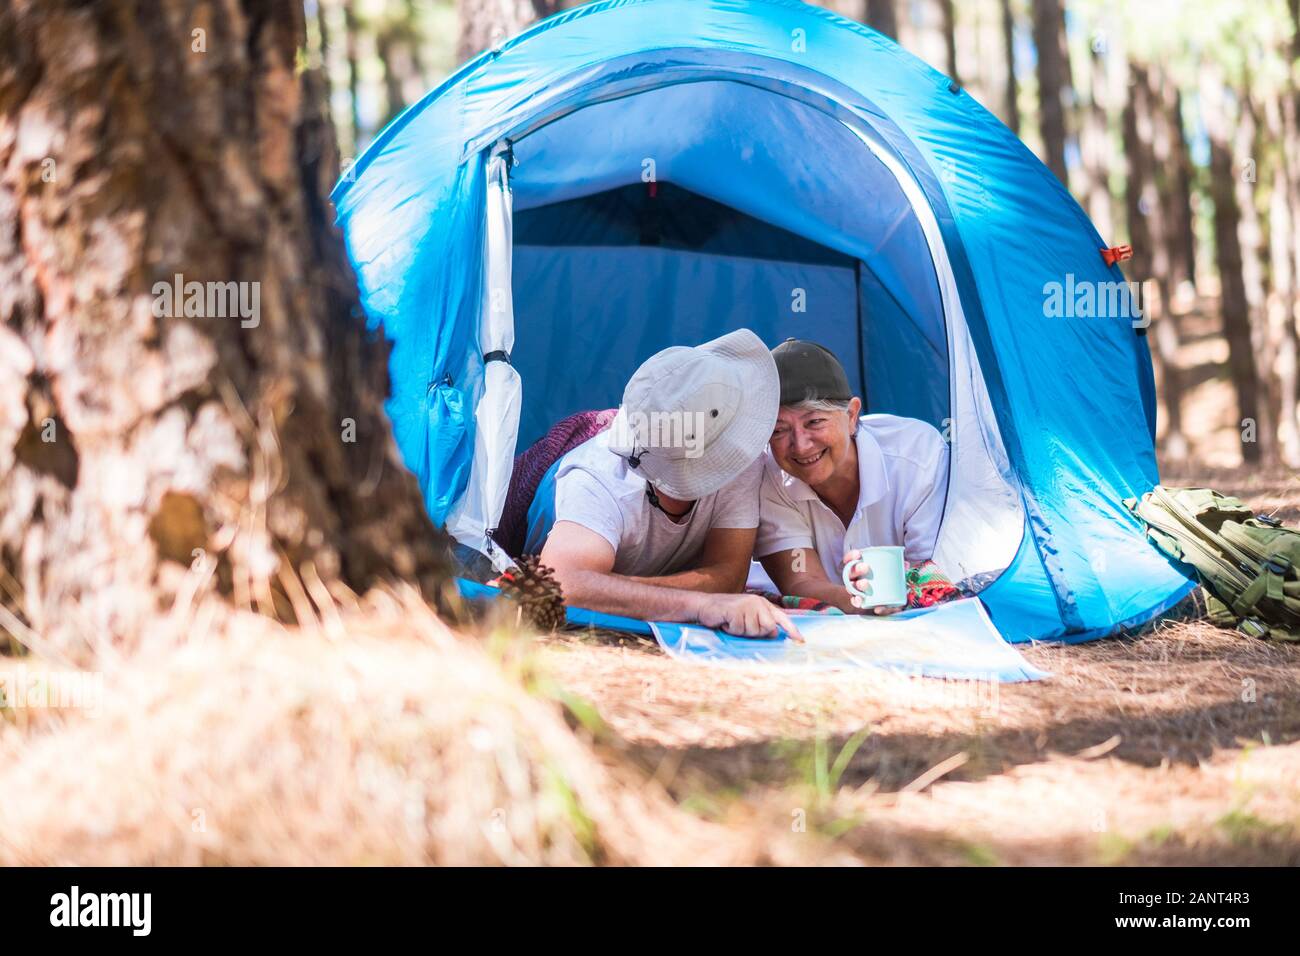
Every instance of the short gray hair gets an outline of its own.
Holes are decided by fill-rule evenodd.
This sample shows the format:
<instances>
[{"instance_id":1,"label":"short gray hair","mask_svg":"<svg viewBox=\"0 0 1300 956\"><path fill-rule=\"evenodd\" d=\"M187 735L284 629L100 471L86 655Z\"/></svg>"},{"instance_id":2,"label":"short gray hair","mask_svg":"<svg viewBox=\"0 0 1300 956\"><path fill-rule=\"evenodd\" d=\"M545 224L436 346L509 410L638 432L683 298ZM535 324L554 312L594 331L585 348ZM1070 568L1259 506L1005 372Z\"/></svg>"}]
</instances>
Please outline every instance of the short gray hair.
<instances>
[{"instance_id":1,"label":"short gray hair","mask_svg":"<svg viewBox=\"0 0 1300 956\"><path fill-rule=\"evenodd\" d=\"M799 412L813 411L836 412L847 412L850 406L850 401L819 399L807 399L791 405L783 406Z\"/></svg>"}]
</instances>

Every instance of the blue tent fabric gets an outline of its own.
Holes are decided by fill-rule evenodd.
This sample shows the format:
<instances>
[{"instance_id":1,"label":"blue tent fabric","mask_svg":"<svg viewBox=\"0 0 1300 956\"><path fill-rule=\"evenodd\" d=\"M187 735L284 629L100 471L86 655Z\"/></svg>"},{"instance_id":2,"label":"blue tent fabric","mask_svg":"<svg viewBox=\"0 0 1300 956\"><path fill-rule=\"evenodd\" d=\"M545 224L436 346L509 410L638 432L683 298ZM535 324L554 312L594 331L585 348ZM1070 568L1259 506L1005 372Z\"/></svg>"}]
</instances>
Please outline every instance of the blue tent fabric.
<instances>
[{"instance_id":1,"label":"blue tent fabric","mask_svg":"<svg viewBox=\"0 0 1300 956\"><path fill-rule=\"evenodd\" d=\"M483 373L475 336L483 293L485 168L487 152L502 136L514 139L518 166L512 175L519 210L555 206L642 181L643 168L622 161L654 156L654 124L620 125L613 160L582 148L595 109L610 117L678 96L684 128L703 133L667 152L659 178L859 262L857 357L870 408L936 420L948 412L943 394L906 384L948 374L939 286L915 221L868 151L849 147L848 129L874 137L916 183L937 223L998 431L1016 480L1024 516L1024 536L1008 568L980 597L1008 641L1091 639L1142 623L1179 600L1193 585L1148 544L1121 500L1147 491L1158 479L1154 451L1154 388L1147 342L1126 316L1048 318L1043 310L1046 284L1123 282L1119 267L1105 265L1098 251L1107 245L1062 185L1007 128L949 79L868 27L791 0L604 0L558 14L473 60L389 125L332 195L369 318L392 341L390 413L401 452L421 483L431 516L440 522L467 487ZM654 343L643 331L655 311L673 305L649 292L629 292L629 328L605 328L610 359L590 381L598 408ZM545 307L569 295L539 267L515 287L517 352L542 339L556 316ZM700 249L692 262L669 262L673 249L660 249L678 290L693 267L701 289L721 297L742 286L743 265ZM809 308L771 332L816 338L844 327L843 310ZM550 402L545 371L520 353L525 409ZM733 153L737 129L761 123L772 152ZM688 341L704 341L744 322L725 312L714 321L701 314ZM604 282L627 266L605 245L591 281ZM728 110L716 87L743 88L744 109ZM757 290L745 306L764 315L776 306ZM518 265L552 248L538 245L515 250ZM821 287L844 298L833 268Z\"/></svg>"}]
</instances>

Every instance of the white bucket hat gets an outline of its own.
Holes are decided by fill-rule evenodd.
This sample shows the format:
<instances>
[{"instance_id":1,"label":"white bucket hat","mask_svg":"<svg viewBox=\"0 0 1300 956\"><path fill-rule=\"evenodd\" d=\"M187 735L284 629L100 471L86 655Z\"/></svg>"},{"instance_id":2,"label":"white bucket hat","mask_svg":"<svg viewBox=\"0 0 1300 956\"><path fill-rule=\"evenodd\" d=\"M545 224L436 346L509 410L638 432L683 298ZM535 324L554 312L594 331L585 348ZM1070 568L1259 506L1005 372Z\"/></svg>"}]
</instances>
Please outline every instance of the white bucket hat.
<instances>
[{"instance_id":1,"label":"white bucket hat","mask_svg":"<svg viewBox=\"0 0 1300 956\"><path fill-rule=\"evenodd\" d=\"M641 365L626 387L620 409L608 433L610 451L628 459L630 466L666 495L686 501L697 500L722 488L758 458L770 439L779 409L779 378L773 357L760 338L749 329L740 329L696 347L671 347L655 354Z\"/></svg>"}]
</instances>

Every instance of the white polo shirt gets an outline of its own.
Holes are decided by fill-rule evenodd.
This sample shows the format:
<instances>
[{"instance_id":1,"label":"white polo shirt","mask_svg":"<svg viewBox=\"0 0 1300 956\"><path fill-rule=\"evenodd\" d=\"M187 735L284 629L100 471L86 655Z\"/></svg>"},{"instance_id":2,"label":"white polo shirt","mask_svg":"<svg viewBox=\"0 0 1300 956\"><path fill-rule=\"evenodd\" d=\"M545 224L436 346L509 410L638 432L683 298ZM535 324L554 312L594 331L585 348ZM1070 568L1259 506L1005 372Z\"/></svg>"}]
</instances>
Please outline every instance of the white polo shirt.
<instances>
[{"instance_id":1,"label":"white polo shirt","mask_svg":"<svg viewBox=\"0 0 1300 956\"><path fill-rule=\"evenodd\" d=\"M580 525L603 537L615 551L614 574L650 577L668 575L692 567L697 561L711 529L754 529L759 523L758 491L763 467L758 458L719 490L696 501L686 519L678 523L650 504L646 491L647 481L628 466L627 460L609 451L610 431L604 431L566 454L556 465L552 508L546 508L545 490L540 487L530 512L527 553L540 553L554 521L569 521Z\"/></svg>"},{"instance_id":2,"label":"white polo shirt","mask_svg":"<svg viewBox=\"0 0 1300 956\"><path fill-rule=\"evenodd\" d=\"M882 414L861 416L856 434L860 488L857 508L847 528L810 486L780 469L770 451L763 453L764 468L760 496L760 523L754 555L761 557L796 548L814 548L830 580L840 579L843 553L848 549L875 546L904 546L907 561L918 562L932 558L944 508L948 478L948 446L934 426L915 419Z\"/></svg>"}]
</instances>

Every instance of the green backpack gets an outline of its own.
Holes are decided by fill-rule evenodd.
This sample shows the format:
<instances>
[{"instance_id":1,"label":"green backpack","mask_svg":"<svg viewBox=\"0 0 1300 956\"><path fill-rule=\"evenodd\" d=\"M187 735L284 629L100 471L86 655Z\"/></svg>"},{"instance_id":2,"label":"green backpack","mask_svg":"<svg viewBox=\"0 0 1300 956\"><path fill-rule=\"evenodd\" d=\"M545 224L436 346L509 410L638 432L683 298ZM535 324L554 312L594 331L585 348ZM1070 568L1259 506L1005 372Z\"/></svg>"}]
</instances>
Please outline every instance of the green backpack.
<instances>
[{"instance_id":1,"label":"green backpack","mask_svg":"<svg viewBox=\"0 0 1300 956\"><path fill-rule=\"evenodd\" d=\"M1159 485L1139 499L1127 499L1126 506L1147 525L1147 536L1165 554L1194 568L1205 593L1211 621L1221 626L1236 627L1248 635L1286 641L1300 641L1300 531L1285 528L1274 518L1255 514L1241 501L1206 488L1167 488Z\"/></svg>"}]
</instances>

